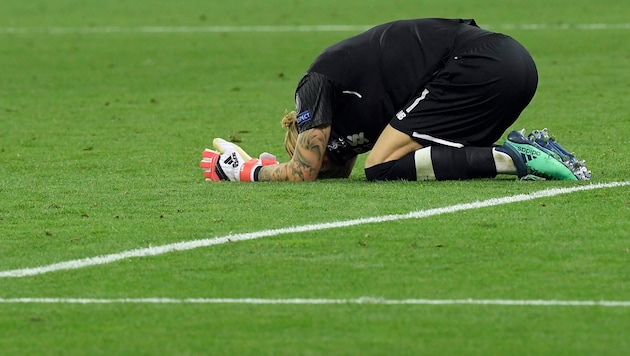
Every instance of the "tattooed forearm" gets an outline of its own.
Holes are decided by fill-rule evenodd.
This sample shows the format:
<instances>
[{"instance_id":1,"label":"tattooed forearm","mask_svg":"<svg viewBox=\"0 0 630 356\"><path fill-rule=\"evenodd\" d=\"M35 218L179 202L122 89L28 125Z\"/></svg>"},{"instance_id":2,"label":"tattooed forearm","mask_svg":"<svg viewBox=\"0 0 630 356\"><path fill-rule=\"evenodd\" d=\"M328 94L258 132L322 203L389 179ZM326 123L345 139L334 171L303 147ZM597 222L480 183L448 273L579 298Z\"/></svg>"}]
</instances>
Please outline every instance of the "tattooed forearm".
<instances>
[{"instance_id":1,"label":"tattooed forearm","mask_svg":"<svg viewBox=\"0 0 630 356\"><path fill-rule=\"evenodd\" d=\"M320 170L325 152L329 133L329 126L324 128L315 128L305 131L298 136L295 151L292 158L289 162L270 166L265 166L259 171L258 181L311 181L316 179Z\"/></svg>"}]
</instances>

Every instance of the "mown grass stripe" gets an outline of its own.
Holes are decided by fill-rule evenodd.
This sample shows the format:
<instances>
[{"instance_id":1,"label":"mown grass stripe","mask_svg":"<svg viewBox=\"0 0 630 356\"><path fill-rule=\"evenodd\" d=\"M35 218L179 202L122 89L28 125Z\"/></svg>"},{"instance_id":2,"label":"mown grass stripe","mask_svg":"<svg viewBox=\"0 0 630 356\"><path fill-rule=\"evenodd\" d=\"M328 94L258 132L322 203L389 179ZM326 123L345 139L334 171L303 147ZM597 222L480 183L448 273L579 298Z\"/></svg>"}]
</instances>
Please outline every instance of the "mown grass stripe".
<instances>
[{"instance_id":1,"label":"mown grass stripe","mask_svg":"<svg viewBox=\"0 0 630 356\"><path fill-rule=\"evenodd\" d=\"M205 33L262 33L267 32L272 33L291 32L295 33L304 32L359 32L370 28L374 25L308 25L286 26L260 25L247 25L243 26L146 26L130 27L120 26L68 27L55 26L51 27L0 27L0 34L57 34L61 35L68 34L150 34ZM630 29L630 23L578 23L572 24L568 23L558 24L530 23L532 24L482 24L484 28L497 31L506 30L625 30Z\"/></svg>"}]
</instances>

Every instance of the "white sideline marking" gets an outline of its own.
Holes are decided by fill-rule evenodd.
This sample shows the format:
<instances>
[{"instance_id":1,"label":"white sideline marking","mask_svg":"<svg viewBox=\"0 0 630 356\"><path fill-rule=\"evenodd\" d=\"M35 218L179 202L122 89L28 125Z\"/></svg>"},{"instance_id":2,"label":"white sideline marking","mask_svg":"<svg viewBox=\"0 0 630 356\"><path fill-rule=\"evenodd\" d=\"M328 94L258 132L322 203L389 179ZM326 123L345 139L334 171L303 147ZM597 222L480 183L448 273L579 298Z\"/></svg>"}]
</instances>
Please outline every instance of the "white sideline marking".
<instances>
[{"instance_id":1,"label":"white sideline marking","mask_svg":"<svg viewBox=\"0 0 630 356\"><path fill-rule=\"evenodd\" d=\"M583 185L567 188L555 188L538 191L527 194L521 194L499 198L493 198L486 200L406 213L402 214L388 215L342 221L305 225L229 235L219 237L180 242L159 246L130 250L118 253L61 262L38 267L9 270L0 272L0 278L34 276L57 271L78 269L90 266L107 264L129 258L153 256L179 251L183 251L231 242L243 241L286 234L313 231L375 223L409 219L416 219L449 213L531 200L544 197L549 197L581 191L628 186L630 181L620 182L603 183Z\"/></svg>"},{"instance_id":2,"label":"white sideline marking","mask_svg":"<svg viewBox=\"0 0 630 356\"><path fill-rule=\"evenodd\" d=\"M505 306L559 306L582 307L598 306L605 307L630 307L630 301L601 301L541 300L512 300L492 299L488 300L468 299L390 299L367 297L353 299L304 299L300 298L290 299L229 298L187 298L183 299L167 298L134 298L112 299L64 298L0 298L0 303L31 304L243 304L266 305L329 305L334 304L401 305L482 305Z\"/></svg>"},{"instance_id":3,"label":"white sideline marking","mask_svg":"<svg viewBox=\"0 0 630 356\"><path fill-rule=\"evenodd\" d=\"M0 27L0 34L114 34L118 33L127 34L152 34L197 33L260 33L267 32L271 33L290 32L354 32L365 31L375 25L310 25L288 26L274 26L262 25L260 26L146 26L134 27L112 26L90 27ZM482 24L483 28L494 30L620 30L630 30L630 23L603 23L551 24L538 23L540 24Z\"/></svg>"}]
</instances>

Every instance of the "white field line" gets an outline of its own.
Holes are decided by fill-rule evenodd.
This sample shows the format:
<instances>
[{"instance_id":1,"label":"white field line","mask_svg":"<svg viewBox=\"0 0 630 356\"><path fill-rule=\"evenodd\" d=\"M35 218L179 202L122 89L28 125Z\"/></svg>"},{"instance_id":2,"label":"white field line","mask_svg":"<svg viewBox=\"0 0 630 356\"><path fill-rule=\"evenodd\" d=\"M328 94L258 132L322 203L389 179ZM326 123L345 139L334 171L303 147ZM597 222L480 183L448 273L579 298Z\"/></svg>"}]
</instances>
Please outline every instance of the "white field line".
<instances>
[{"instance_id":1,"label":"white field line","mask_svg":"<svg viewBox=\"0 0 630 356\"><path fill-rule=\"evenodd\" d=\"M370 28L374 25L307 25L285 26L253 25L251 26L140 26L136 27L114 26L74 27L0 27L0 34L129 34L150 34L205 33L270 33L291 32L295 33L302 32L360 32ZM533 23L531 24L488 24L481 27L497 31L506 30L630 30L630 23L595 23L555 24Z\"/></svg>"},{"instance_id":2,"label":"white field line","mask_svg":"<svg viewBox=\"0 0 630 356\"><path fill-rule=\"evenodd\" d=\"M333 222L297 226L229 235L219 237L180 242L159 246L130 250L111 254L66 261L38 267L0 271L0 278L35 276L55 271L81 269L85 267L112 263L124 259L159 255L179 251L183 251L231 242L244 241L286 234L346 227L372 223L377 223L409 219L416 219L461 211L513 203L589 190L630 186L630 181L620 182L604 183L581 185L568 188L556 188L543 190L530 193L498 198L492 198L487 200L411 212L404 214L387 215Z\"/></svg>"},{"instance_id":3,"label":"white field line","mask_svg":"<svg viewBox=\"0 0 630 356\"><path fill-rule=\"evenodd\" d=\"M283 299L237 298L187 298L183 299L167 298L134 298L112 299L66 298L0 298L0 304L239 304L262 305L334 305L351 304L374 305L480 305L503 306L550 306L573 307L630 307L630 301L549 300L520 300L490 299L486 300L480 299L390 299L367 297L353 299L309 299L305 298Z\"/></svg>"}]
</instances>

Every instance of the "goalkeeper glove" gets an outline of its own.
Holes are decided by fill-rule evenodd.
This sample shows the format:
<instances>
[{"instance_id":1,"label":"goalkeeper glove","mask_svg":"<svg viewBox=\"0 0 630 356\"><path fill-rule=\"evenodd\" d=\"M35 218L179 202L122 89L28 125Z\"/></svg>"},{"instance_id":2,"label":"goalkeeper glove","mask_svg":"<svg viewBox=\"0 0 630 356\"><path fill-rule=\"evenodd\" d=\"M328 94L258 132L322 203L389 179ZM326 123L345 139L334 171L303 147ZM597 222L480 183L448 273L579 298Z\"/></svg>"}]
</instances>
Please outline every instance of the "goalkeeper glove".
<instances>
[{"instance_id":1,"label":"goalkeeper glove","mask_svg":"<svg viewBox=\"0 0 630 356\"><path fill-rule=\"evenodd\" d=\"M217 151L205 149L202 155L200 166L204 171L205 180L216 181L224 180L235 181L256 181L261 167L278 163L275 156L266 152L261 154L259 158L253 158L237 145L219 138L213 139L213 146Z\"/></svg>"}]
</instances>

